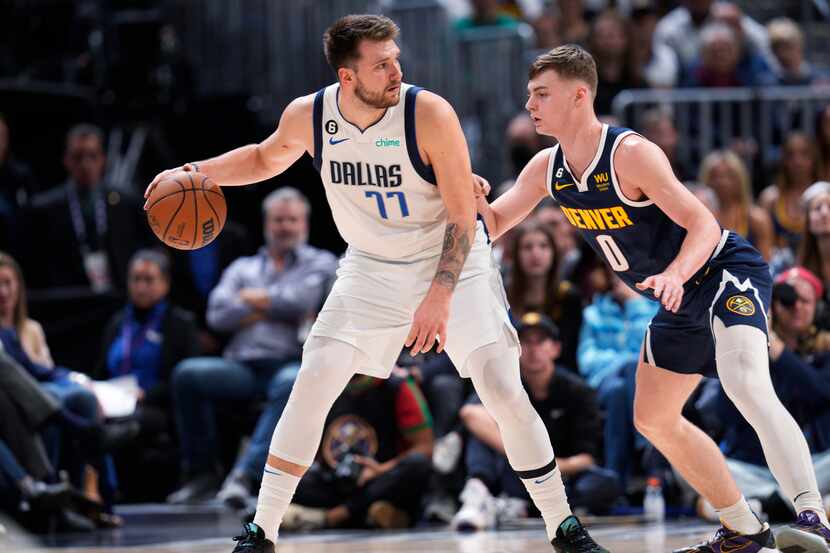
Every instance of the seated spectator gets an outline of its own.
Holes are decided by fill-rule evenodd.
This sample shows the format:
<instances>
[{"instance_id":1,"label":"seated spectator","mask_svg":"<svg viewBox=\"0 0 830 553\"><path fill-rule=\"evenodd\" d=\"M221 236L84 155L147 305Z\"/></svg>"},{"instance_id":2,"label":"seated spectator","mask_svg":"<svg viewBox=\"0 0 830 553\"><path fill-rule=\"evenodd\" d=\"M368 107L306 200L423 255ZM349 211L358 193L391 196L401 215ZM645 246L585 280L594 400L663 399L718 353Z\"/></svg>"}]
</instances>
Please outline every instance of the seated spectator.
<instances>
[{"instance_id":1,"label":"seated spectator","mask_svg":"<svg viewBox=\"0 0 830 553\"><path fill-rule=\"evenodd\" d=\"M130 419L134 424L133 439L119 449L115 457L117 473L121 484L122 500L127 502L154 501L164 498L175 484L176 459L170 457L172 447L171 438L175 436L170 398L170 381L173 369L180 361L198 354L198 332L193 315L169 303L167 298L170 287L170 262L164 254L153 250L139 250L130 260L127 285L128 302L125 308L114 315L106 329L97 366L93 374L96 379L105 380L131 375L135 377L140 391L135 414ZM148 470L156 469L159 476L150 483L144 476Z\"/></svg>"},{"instance_id":2,"label":"seated spectator","mask_svg":"<svg viewBox=\"0 0 830 553\"><path fill-rule=\"evenodd\" d=\"M199 328L199 344L203 354L217 354L221 353L222 335L213 331L208 327L206 319L208 301L210 293L217 284L222 273L237 257L254 254L255 250L251 248L245 227L232 221L227 221L222 230L211 243L204 247L194 250L170 250L171 258L171 281L170 302L196 315Z\"/></svg>"},{"instance_id":3,"label":"seated spectator","mask_svg":"<svg viewBox=\"0 0 830 553\"><path fill-rule=\"evenodd\" d=\"M657 5L651 0L640 0L633 3L630 15L630 22L628 31L629 43L629 64L635 76L633 80L637 82L642 82L653 88L673 88L677 83L680 72L680 65L676 54L672 48L665 44L654 40L655 31L658 20Z\"/></svg>"},{"instance_id":4,"label":"seated spectator","mask_svg":"<svg viewBox=\"0 0 830 553\"><path fill-rule=\"evenodd\" d=\"M218 497L232 504L243 504L260 478L274 429L284 408L299 367L300 349L300 330L309 315L319 308L335 272L336 259L332 254L306 244L310 206L306 198L296 188L284 187L269 194L262 203L266 244L256 255L237 259L225 271L209 297L207 321L215 331L233 334L222 357L201 357L188 359L178 364L172 377L172 390L179 437L181 442L184 486L168 497L168 502L179 503L198 501L214 494L221 481L221 474L215 408L218 402L264 400L266 404L247 447L228 476Z\"/></svg>"},{"instance_id":5,"label":"seated spectator","mask_svg":"<svg viewBox=\"0 0 830 553\"><path fill-rule=\"evenodd\" d=\"M826 181L830 181L830 103L818 110L815 119L815 137L819 160L818 179Z\"/></svg>"},{"instance_id":6,"label":"seated spectator","mask_svg":"<svg viewBox=\"0 0 830 553\"><path fill-rule=\"evenodd\" d=\"M686 182L685 184L692 194L702 202L715 216L717 220L720 215L720 207L718 198L713 189L700 183L692 181L694 182Z\"/></svg>"},{"instance_id":7,"label":"seated spectator","mask_svg":"<svg viewBox=\"0 0 830 553\"><path fill-rule=\"evenodd\" d=\"M422 495L425 490L430 473L433 437L431 416L419 388L412 379L391 378L383 380L355 374L328 414L317 459L302 478L280 528L288 530L347 527L407 528L417 521Z\"/></svg>"},{"instance_id":8,"label":"seated spectator","mask_svg":"<svg viewBox=\"0 0 830 553\"><path fill-rule=\"evenodd\" d=\"M543 10L539 17L531 21L537 38L536 48L543 50L551 49L561 44L578 44L584 46L587 42L590 29L583 0L559 0L555 2L550 2Z\"/></svg>"},{"instance_id":9,"label":"seated spectator","mask_svg":"<svg viewBox=\"0 0 830 553\"><path fill-rule=\"evenodd\" d=\"M816 181L818 169L818 159L816 150L811 140L805 134L793 133L787 137L782 147L782 153L778 171L773 184L764 189L759 197L759 205L768 211L772 219L775 238L775 247L778 251L773 255L780 260L772 265L775 272L792 265L804 230L805 218L802 203L802 196L807 188Z\"/></svg>"},{"instance_id":10,"label":"seated spectator","mask_svg":"<svg viewBox=\"0 0 830 553\"><path fill-rule=\"evenodd\" d=\"M634 427L633 410L636 366L648 325L659 309L659 304L645 298L627 286L609 268L604 268L610 286L606 292L596 294L591 305L585 308L583 322L579 338L578 358L580 372L590 386L596 390L599 403L606 413L604 430L605 442L605 466L617 475L624 490L631 472L636 451L642 451L646 444L643 439L638 438Z\"/></svg>"},{"instance_id":11,"label":"seated spectator","mask_svg":"<svg viewBox=\"0 0 830 553\"><path fill-rule=\"evenodd\" d=\"M589 50L596 61L598 80L596 96L594 100L594 106L598 117L612 114L612 101L621 90L645 86L645 81L641 80L630 65L629 42L625 21L619 14L612 10L607 10L599 15L593 22L589 39Z\"/></svg>"},{"instance_id":12,"label":"seated spectator","mask_svg":"<svg viewBox=\"0 0 830 553\"><path fill-rule=\"evenodd\" d=\"M756 86L765 82L763 76L766 70L761 59L745 53L742 47L740 39L729 25L719 22L710 22L700 32L700 54L686 67L681 85L685 87L733 87Z\"/></svg>"},{"instance_id":13,"label":"seated spectator","mask_svg":"<svg viewBox=\"0 0 830 553\"><path fill-rule=\"evenodd\" d=\"M770 48L769 37L764 26L744 14L739 4L731 1L716 1L710 9L710 16L712 21L725 24L732 28L739 42L741 57L739 64L742 72L755 72L759 82L766 83L772 75L772 68L777 67L777 61Z\"/></svg>"},{"instance_id":14,"label":"seated spectator","mask_svg":"<svg viewBox=\"0 0 830 553\"><path fill-rule=\"evenodd\" d=\"M69 178L63 185L35 196L26 220L26 235L28 242L24 264L31 279L32 288L87 286L97 293L117 288L126 280L128 259L136 250L151 243L150 232L138 198L112 187L105 179L105 160L103 132L95 126L83 124L73 127L67 134L64 162Z\"/></svg>"},{"instance_id":15,"label":"seated spectator","mask_svg":"<svg viewBox=\"0 0 830 553\"><path fill-rule=\"evenodd\" d=\"M553 319L560 329L561 353L559 357L566 366L576 367L576 353L579 331L582 321L582 300L580 294L570 282L557 280L561 258L552 229L548 226L531 220L516 227L511 248L515 253L515 263L506 283L507 295L513 317L520 318L526 313L533 311L540 312Z\"/></svg>"},{"instance_id":16,"label":"seated spectator","mask_svg":"<svg viewBox=\"0 0 830 553\"><path fill-rule=\"evenodd\" d=\"M798 25L793 20L784 17L774 19L767 24L767 30L769 35L771 48L778 63L774 84L785 85L808 85L820 79L826 79L826 75L822 75L804 58L804 36Z\"/></svg>"},{"instance_id":17,"label":"seated spectator","mask_svg":"<svg viewBox=\"0 0 830 553\"><path fill-rule=\"evenodd\" d=\"M830 182L820 181L810 186L803 194L802 199L807 222L797 258L797 265L805 268L817 276L821 281L826 294L818 299L822 313L816 322L822 330L830 330L830 326L827 322L827 315L828 297L827 292L830 288Z\"/></svg>"},{"instance_id":18,"label":"seated spectator","mask_svg":"<svg viewBox=\"0 0 830 553\"><path fill-rule=\"evenodd\" d=\"M688 165L681 160L678 152L679 136L670 113L666 110L655 108L644 113L641 122L642 132L645 137L660 147L666 155L678 180L685 181L693 177L692 170Z\"/></svg>"},{"instance_id":19,"label":"seated spectator","mask_svg":"<svg viewBox=\"0 0 830 553\"><path fill-rule=\"evenodd\" d=\"M704 159L701 165L699 181L713 190L717 196L719 208L718 221L721 226L731 230L744 237L757 248L766 261L770 261L771 257L774 237L772 222L768 212L753 203L749 172L739 156L728 150L710 152Z\"/></svg>"},{"instance_id":20,"label":"seated spectator","mask_svg":"<svg viewBox=\"0 0 830 553\"><path fill-rule=\"evenodd\" d=\"M830 494L830 362L830 333L815 330L814 322L818 297L823 296L823 287L818 278L804 268L798 267L787 271L775 279L771 315L770 350L770 369L771 383L778 397L803 429L812 453L820 494ZM702 412L710 412L708 422L716 427L723 435L720 446L727 459L727 464L741 492L749 499L758 499L770 516L789 516L786 509L793 509L791 504L768 468L762 448L755 432L739 413L715 380L708 384L714 391L702 395L708 404L699 406ZM699 512L709 519L714 511L706 502L698 502Z\"/></svg>"},{"instance_id":21,"label":"seated spectator","mask_svg":"<svg viewBox=\"0 0 830 553\"><path fill-rule=\"evenodd\" d=\"M605 512L612 507L620 492L617 478L612 472L597 466L597 458L601 445L601 419L594 391L576 375L557 366L556 362L561 348L557 327L549 318L539 313L528 312L517 323L522 348L520 362L522 381L532 404L542 419L557 455L556 461L564 482L570 504L573 509L586 508L595 513ZM452 526L459 530L481 530L494 527L498 518L526 516L529 500L526 489L508 463L497 424L474 395L461 412L461 418L470 434L465 457L468 479L461 495L463 505L453 520ZM498 509L495 497L501 494L508 498Z\"/></svg>"},{"instance_id":22,"label":"seated spectator","mask_svg":"<svg viewBox=\"0 0 830 553\"><path fill-rule=\"evenodd\" d=\"M559 258L559 268L556 276L559 281L572 281L573 273L580 259L581 253L575 227L570 223L557 203L551 198L545 198L535 209L533 214L538 222L548 226L552 229Z\"/></svg>"},{"instance_id":23,"label":"seated spectator","mask_svg":"<svg viewBox=\"0 0 830 553\"><path fill-rule=\"evenodd\" d=\"M23 232L21 219L23 210L27 205L29 200L38 190L36 182L30 168L25 164L13 157L10 150L10 132L8 124L4 116L0 112L0 250L8 251L15 255L22 253L16 250L19 240L12 240Z\"/></svg>"},{"instance_id":24,"label":"seated spectator","mask_svg":"<svg viewBox=\"0 0 830 553\"><path fill-rule=\"evenodd\" d=\"M463 17L457 20L454 24L455 30L463 30L482 27L504 27L509 28L517 26L519 22L516 18L506 13L501 8L498 0L470 0L470 4L472 11L469 16Z\"/></svg>"}]
</instances>

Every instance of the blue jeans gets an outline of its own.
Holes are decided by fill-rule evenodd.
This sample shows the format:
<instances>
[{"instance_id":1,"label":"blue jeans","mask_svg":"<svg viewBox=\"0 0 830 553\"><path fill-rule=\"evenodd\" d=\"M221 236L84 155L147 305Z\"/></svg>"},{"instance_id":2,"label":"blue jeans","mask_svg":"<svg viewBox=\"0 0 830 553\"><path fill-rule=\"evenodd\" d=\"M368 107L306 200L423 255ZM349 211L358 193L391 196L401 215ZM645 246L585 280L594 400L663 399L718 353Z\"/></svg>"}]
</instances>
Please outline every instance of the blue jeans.
<instances>
[{"instance_id":1,"label":"blue jeans","mask_svg":"<svg viewBox=\"0 0 830 553\"><path fill-rule=\"evenodd\" d=\"M509 496L530 500L529 494L518 476L510 466L506 456L497 452L473 436L469 436L465 458L468 477L482 480L493 495L503 493ZM610 470L596 466L592 466L577 474L565 478L564 482L569 502L572 507L584 507L595 513L603 513L610 509L620 494L619 482L615 474Z\"/></svg>"},{"instance_id":2,"label":"blue jeans","mask_svg":"<svg viewBox=\"0 0 830 553\"><path fill-rule=\"evenodd\" d=\"M0 439L0 482L7 481L11 486L24 478L26 473L17 460L13 453L4 442Z\"/></svg>"},{"instance_id":3,"label":"blue jeans","mask_svg":"<svg viewBox=\"0 0 830 553\"><path fill-rule=\"evenodd\" d=\"M242 471L252 479L258 481L266 461L273 432L286 404L300 365L297 360L271 359L260 359L241 362L218 357L200 357L184 360L175 368L172 380L172 388L176 421L181 442L184 468L190 475L214 470L218 465L218 442L214 404L218 401L245 401L264 397L268 402L255 427L248 447L237 462L235 469Z\"/></svg>"}]
</instances>

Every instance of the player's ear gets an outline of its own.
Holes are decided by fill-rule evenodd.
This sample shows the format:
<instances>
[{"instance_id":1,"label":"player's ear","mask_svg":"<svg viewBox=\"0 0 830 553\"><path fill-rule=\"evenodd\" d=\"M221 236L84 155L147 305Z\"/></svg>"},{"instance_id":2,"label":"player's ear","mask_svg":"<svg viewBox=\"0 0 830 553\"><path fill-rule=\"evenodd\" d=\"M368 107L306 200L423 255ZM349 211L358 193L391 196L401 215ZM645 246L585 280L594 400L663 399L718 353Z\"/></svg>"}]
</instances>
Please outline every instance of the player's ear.
<instances>
[{"instance_id":1,"label":"player's ear","mask_svg":"<svg viewBox=\"0 0 830 553\"><path fill-rule=\"evenodd\" d=\"M338 78L341 83L351 82L354 78L354 73L352 69L344 66L337 69Z\"/></svg>"},{"instance_id":2,"label":"player's ear","mask_svg":"<svg viewBox=\"0 0 830 553\"><path fill-rule=\"evenodd\" d=\"M575 100L577 104L581 104L591 98L591 94L590 89L586 86L581 84L576 87L575 96Z\"/></svg>"}]
</instances>

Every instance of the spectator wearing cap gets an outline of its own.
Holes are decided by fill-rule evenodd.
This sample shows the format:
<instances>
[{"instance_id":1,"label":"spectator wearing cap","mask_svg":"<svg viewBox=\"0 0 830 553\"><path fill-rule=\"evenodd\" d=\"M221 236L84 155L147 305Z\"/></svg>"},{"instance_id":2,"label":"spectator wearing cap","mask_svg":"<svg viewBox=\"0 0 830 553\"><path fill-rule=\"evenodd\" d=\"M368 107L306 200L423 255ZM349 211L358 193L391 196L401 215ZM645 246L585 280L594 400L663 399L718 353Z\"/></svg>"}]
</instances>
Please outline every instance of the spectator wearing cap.
<instances>
[{"instance_id":1,"label":"spectator wearing cap","mask_svg":"<svg viewBox=\"0 0 830 553\"><path fill-rule=\"evenodd\" d=\"M770 346L770 373L773 387L784 406L791 412L802 428L811 450L820 492L826 496L830 491L830 333L816 329L815 323L817 300L823 293L823 286L818 277L804 267L794 267L776 277L772 295ZM741 491L746 497L760 500L765 510L772 515L779 513L781 504L791 505L767 467L762 448L755 432L739 414L716 380L712 380L702 394L697 406L708 426L722 435L720 446L727 459L727 464ZM709 505L699 503L699 509L703 514L712 512Z\"/></svg>"},{"instance_id":2,"label":"spectator wearing cap","mask_svg":"<svg viewBox=\"0 0 830 553\"><path fill-rule=\"evenodd\" d=\"M517 324L522 350L520 360L522 381L532 404L542 419L557 453L557 465L561 471L571 507L586 508L595 513L607 511L619 496L619 482L614 473L597 465L601 441L601 419L595 393L583 380L573 373L555 366L561 347L558 328L550 318L537 312L530 312L523 315ZM463 505L453 520L453 527L459 530L479 530L493 527L500 518L527 515L528 499L526 490L508 463L496 423L474 394L461 411L461 418L470 435L465 458L468 479L461 494ZM499 501L495 499L500 494L506 496Z\"/></svg>"},{"instance_id":3,"label":"spectator wearing cap","mask_svg":"<svg viewBox=\"0 0 830 553\"><path fill-rule=\"evenodd\" d=\"M798 265L807 269L817 276L826 291L830 282L830 182L820 181L808 187L802 196L802 203L805 214L806 226L800 245L797 260ZM826 309L828 299L826 293L819 298Z\"/></svg>"}]
</instances>

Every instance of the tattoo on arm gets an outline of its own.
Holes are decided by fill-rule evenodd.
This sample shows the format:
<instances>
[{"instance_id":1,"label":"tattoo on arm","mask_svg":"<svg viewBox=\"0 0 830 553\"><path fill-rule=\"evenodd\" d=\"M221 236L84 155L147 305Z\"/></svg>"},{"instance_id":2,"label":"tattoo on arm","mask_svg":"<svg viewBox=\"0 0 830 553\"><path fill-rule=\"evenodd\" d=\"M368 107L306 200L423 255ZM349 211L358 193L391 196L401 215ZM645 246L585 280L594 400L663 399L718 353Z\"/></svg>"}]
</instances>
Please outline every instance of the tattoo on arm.
<instances>
[{"instance_id":1,"label":"tattoo on arm","mask_svg":"<svg viewBox=\"0 0 830 553\"><path fill-rule=\"evenodd\" d=\"M461 227L455 223L448 223L446 227L442 251L434 281L439 285L449 289L453 291L467 257L471 248L470 229Z\"/></svg>"}]
</instances>

